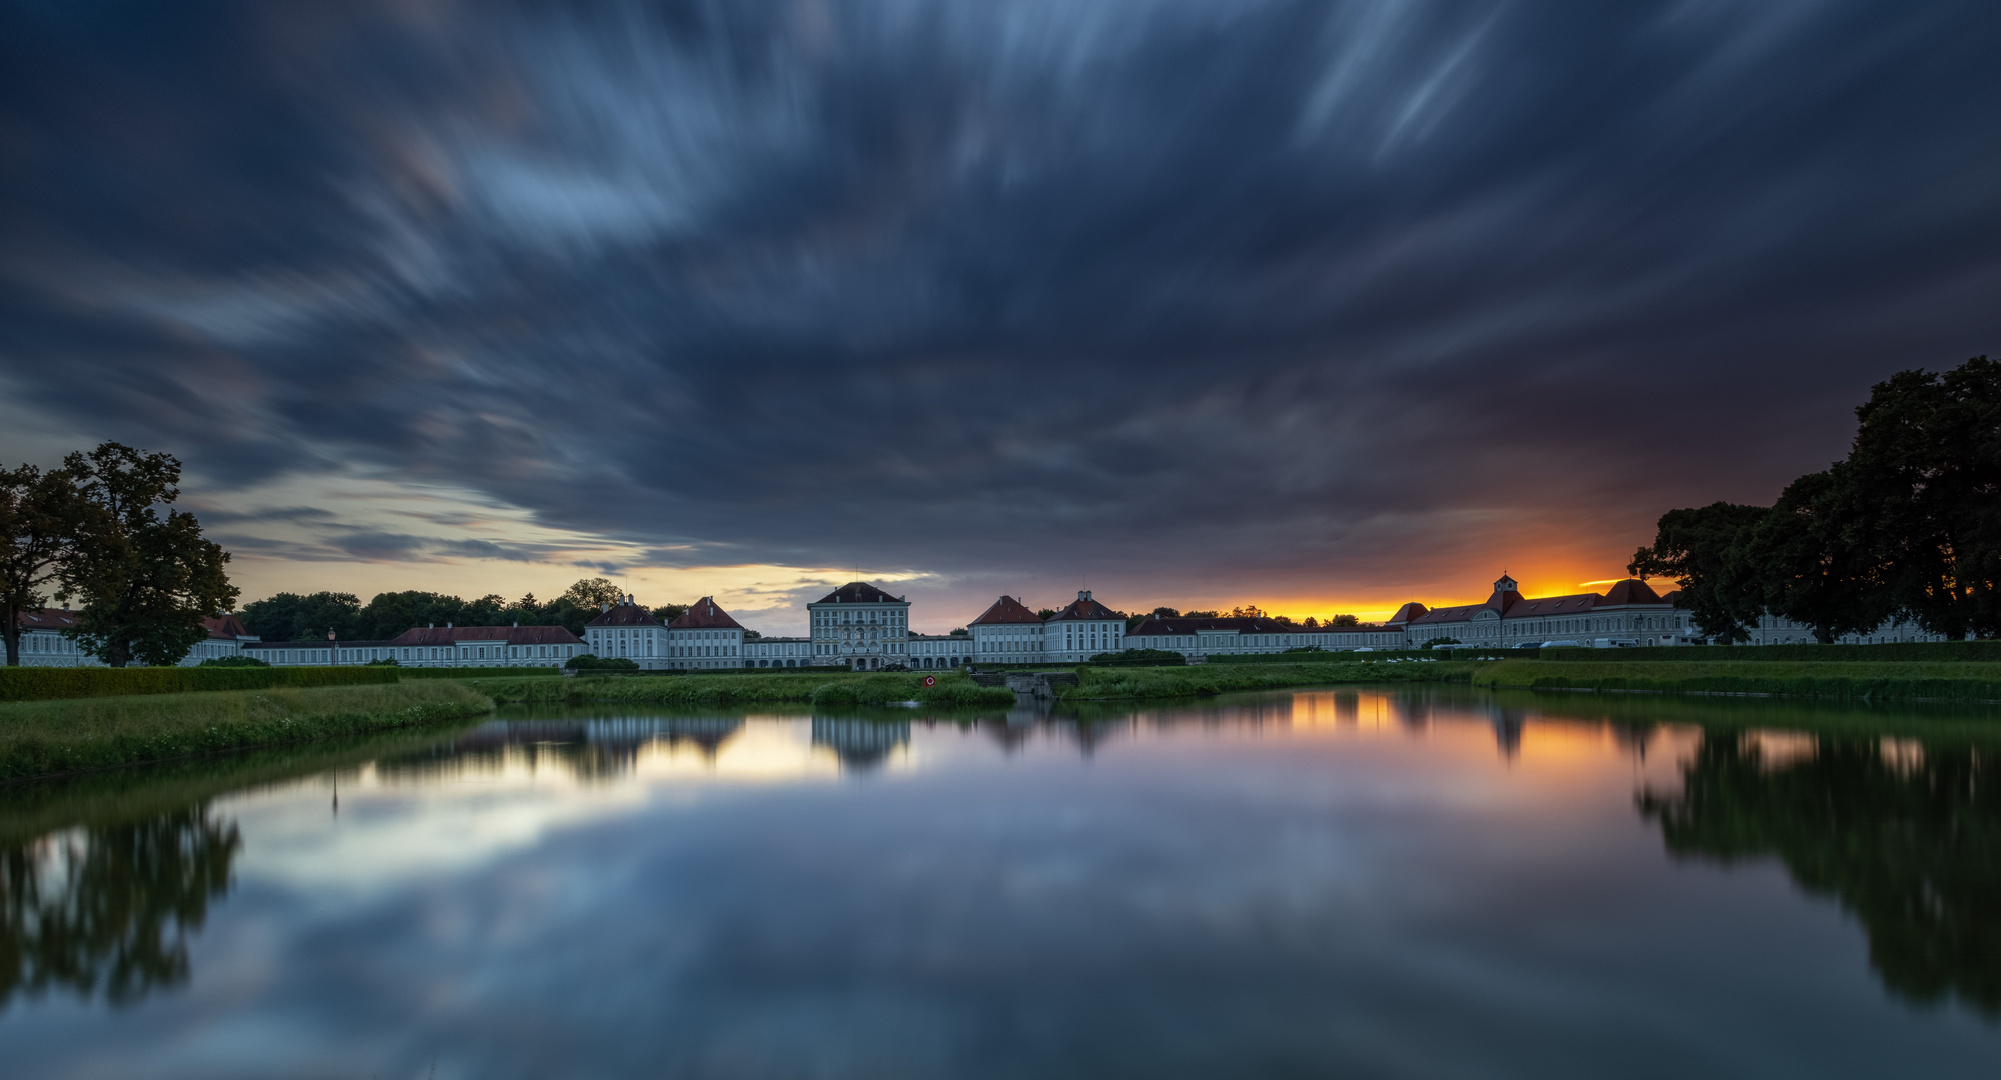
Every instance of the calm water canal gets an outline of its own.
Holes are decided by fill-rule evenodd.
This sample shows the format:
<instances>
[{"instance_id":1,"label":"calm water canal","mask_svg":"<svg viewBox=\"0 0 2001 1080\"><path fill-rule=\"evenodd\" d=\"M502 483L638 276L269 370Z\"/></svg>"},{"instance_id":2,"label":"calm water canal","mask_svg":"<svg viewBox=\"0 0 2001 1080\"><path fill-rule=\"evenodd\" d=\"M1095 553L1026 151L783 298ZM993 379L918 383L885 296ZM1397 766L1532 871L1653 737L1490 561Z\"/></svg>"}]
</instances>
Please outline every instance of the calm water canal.
<instances>
[{"instance_id":1,"label":"calm water canal","mask_svg":"<svg viewBox=\"0 0 2001 1080\"><path fill-rule=\"evenodd\" d=\"M1058 717L619 711L524 714L452 732L257 754L0 789L5 911L0 934L0 1075L11 1077L813 1077L1997 1077L2001 1068L2001 713L1890 712L1423 688L1296 691Z\"/></svg>"}]
</instances>

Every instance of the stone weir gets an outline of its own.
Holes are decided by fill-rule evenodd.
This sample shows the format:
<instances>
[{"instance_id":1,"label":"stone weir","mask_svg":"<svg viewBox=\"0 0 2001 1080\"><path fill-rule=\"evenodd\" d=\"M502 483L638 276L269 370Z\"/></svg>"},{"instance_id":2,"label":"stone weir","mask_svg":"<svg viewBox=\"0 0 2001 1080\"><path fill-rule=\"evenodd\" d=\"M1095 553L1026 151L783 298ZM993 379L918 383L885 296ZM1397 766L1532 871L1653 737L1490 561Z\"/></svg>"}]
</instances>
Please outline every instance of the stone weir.
<instances>
[{"instance_id":1,"label":"stone weir","mask_svg":"<svg viewBox=\"0 0 2001 1080\"><path fill-rule=\"evenodd\" d=\"M1052 699L1056 696L1055 687L1065 685L1074 686L1079 684L1078 675L1069 671L1031 672L1008 673L1001 677L1005 685L1019 697L1028 697L1038 699Z\"/></svg>"}]
</instances>

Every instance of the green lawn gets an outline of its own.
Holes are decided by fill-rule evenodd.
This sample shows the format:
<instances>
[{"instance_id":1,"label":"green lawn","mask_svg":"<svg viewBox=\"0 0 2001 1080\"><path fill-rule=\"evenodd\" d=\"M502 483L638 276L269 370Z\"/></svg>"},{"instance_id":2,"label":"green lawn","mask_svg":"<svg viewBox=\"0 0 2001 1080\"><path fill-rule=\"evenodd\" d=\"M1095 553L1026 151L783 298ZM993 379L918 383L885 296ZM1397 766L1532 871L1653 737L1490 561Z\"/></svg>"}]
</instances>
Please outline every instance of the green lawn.
<instances>
[{"instance_id":1,"label":"green lawn","mask_svg":"<svg viewBox=\"0 0 2001 1080\"><path fill-rule=\"evenodd\" d=\"M2001 701L2001 663L1938 662L1674 661L1650 662L1508 660L1479 665L1472 681L1478 686L1684 693L1762 694L1875 700L1924 699L1967 701Z\"/></svg>"},{"instance_id":2,"label":"green lawn","mask_svg":"<svg viewBox=\"0 0 2001 1080\"><path fill-rule=\"evenodd\" d=\"M483 715L494 707L491 698L458 681L431 682L106 697L0 704L0 781L181 757L253 746L379 732ZM503 680L526 683L545 680Z\"/></svg>"}]
</instances>

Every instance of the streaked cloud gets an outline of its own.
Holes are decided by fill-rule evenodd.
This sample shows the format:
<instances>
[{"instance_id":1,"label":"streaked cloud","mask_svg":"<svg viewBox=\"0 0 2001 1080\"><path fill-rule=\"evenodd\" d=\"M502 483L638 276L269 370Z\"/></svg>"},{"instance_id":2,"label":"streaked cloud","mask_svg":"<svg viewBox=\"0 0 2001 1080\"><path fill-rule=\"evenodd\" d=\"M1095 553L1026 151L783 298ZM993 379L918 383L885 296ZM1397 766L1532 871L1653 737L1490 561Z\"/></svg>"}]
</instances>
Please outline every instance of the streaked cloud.
<instances>
[{"instance_id":1,"label":"streaked cloud","mask_svg":"<svg viewBox=\"0 0 2001 1080\"><path fill-rule=\"evenodd\" d=\"M1704 3L1473 5L1416 0L946 4L912 0L564 5L21 6L0 17L0 387L0 455L50 461L49 430L176 451L252 593L341 579L361 593L421 579L459 591L550 592L585 570L620 573L668 598L736 589L753 608L843 567L912 583L943 629L1002 591L1057 598L1087 580L1117 604L1292 599L1301 613L1467 595L1502 565L1556 587L1613 573L1669 505L1760 498L1842 452L1855 403L1891 371L1994 351L1991 297L2001 288L2001 92L1987 76L2001 18L1982 4ZM420 492L412 518L382 500Z\"/></svg>"}]
</instances>

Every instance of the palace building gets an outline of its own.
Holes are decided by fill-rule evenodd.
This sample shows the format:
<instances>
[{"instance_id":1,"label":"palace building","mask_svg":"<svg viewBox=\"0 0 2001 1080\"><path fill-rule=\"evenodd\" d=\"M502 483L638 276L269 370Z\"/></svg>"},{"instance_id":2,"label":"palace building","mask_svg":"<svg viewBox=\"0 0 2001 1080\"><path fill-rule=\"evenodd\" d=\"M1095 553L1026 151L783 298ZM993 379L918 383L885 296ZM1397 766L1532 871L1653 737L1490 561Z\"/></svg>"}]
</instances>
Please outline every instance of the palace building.
<instances>
[{"instance_id":1,"label":"palace building","mask_svg":"<svg viewBox=\"0 0 2001 1080\"><path fill-rule=\"evenodd\" d=\"M1699 636L1690 623L1688 612L1674 608L1675 593L1662 597L1643 581L1629 579L1618 582L1604 594L1588 593L1536 598L1522 597L1516 581L1504 573L1494 584L1490 596L1482 603L1430 609L1419 603L1406 603L1383 625L1403 630L1407 647L1418 647L1443 638L1466 644L1507 648L1525 643L1564 640L1587 646L1598 640L1652 646L1696 643Z\"/></svg>"},{"instance_id":2,"label":"palace building","mask_svg":"<svg viewBox=\"0 0 2001 1080\"><path fill-rule=\"evenodd\" d=\"M82 667L103 665L101 661L85 652L74 642L62 636L63 631L75 627L77 614L66 607L26 609L19 614L21 666ZM192 648L177 666L194 666L206 659L240 655L243 646L259 639L246 633L236 614L225 615L203 620L208 636Z\"/></svg>"},{"instance_id":3,"label":"palace building","mask_svg":"<svg viewBox=\"0 0 2001 1080\"><path fill-rule=\"evenodd\" d=\"M747 630L708 595L665 624L630 594L604 605L580 638L561 627L536 626L412 628L392 640L264 642L247 632L235 614L205 620L209 636L179 662L189 666L214 657L248 656L279 666L325 666L393 662L412 667L559 667L580 654L633 660L643 670L694 671L816 667L934 670L980 665L1072 664L1131 648L1177 652L1190 659L1312 650L1403 649L1446 641L1498 649L1542 643L1651 646L1698 644L1703 640L1687 611L1675 608L1676 593L1658 594L1646 582L1627 578L1604 592L1527 598L1504 572L1484 602L1432 608L1409 602L1381 625L1311 627L1267 615L1128 619L1082 590L1073 602L1046 618L1015 597L1001 595L961 632L929 636L910 631L910 602L865 581L849 582L807 606L808 634L798 637L760 637ZM100 666L63 635L78 617L67 609L40 608L21 613L21 663L38 666ZM1812 643L1812 628L1769 614L1750 629L1750 645ZM1894 620L1869 633L1843 636L1841 643L1941 641L1946 638Z\"/></svg>"},{"instance_id":4,"label":"palace building","mask_svg":"<svg viewBox=\"0 0 2001 1080\"><path fill-rule=\"evenodd\" d=\"M868 582L852 582L836 589L821 600L808 605L808 619L815 666L839 665L858 670L876 670L895 665L910 666L911 636L908 625L909 603L905 597L890 595Z\"/></svg>"}]
</instances>

